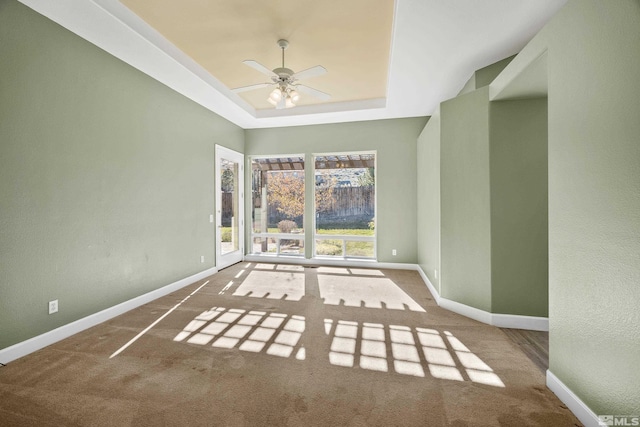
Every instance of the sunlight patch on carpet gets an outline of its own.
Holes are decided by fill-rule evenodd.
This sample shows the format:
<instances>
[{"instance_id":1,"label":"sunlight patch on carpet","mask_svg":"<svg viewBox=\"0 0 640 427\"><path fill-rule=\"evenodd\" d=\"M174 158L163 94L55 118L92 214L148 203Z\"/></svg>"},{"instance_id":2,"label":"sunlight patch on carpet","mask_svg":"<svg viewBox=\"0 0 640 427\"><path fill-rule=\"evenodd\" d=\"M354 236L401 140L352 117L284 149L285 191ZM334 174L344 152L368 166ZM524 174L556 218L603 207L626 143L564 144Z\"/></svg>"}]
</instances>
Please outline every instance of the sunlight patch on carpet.
<instances>
[{"instance_id":1,"label":"sunlight patch on carpet","mask_svg":"<svg viewBox=\"0 0 640 427\"><path fill-rule=\"evenodd\" d=\"M282 300L291 301L299 301L305 296L305 281L304 270L296 269L278 269L278 271L272 271L276 266L270 266L269 270L256 270L252 271L246 276L244 280L233 293L232 296Z\"/></svg>"},{"instance_id":2,"label":"sunlight patch on carpet","mask_svg":"<svg viewBox=\"0 0 640 427\"><path fill-rule=\"evenodd\" d=\"M282 313L268 313L264 311L249 311L215 307L202 313L186 325L184 329L175 336L174 341L198 345L206 345L210 343L213 348L230 349L237 348L242 351L257 353L264 352L269 355L288 358L295 353L296 360L305 360L306 352L300 341L304 331L306 320L304 316L294 315L289 315ZM200 319L210 319L209 323Z\"/></svg>"},{"instance_id":3,"label":"sunlight patch on carpet","mask_svg":"<svg viewBox=\"0 0 640 427\"><path fill-rule=\"evenodd\" d=\"M356 307L424 312L426 311L403 290L389 278L383 277L370 277L364 280L360 277L352 276L348 274L340 275L335 274L335 270L347 270L345 269L334 269L333 274L318 274L318 285L321 297L326 305L334 305L350 307Z\"/></svg>"}]
</instances>

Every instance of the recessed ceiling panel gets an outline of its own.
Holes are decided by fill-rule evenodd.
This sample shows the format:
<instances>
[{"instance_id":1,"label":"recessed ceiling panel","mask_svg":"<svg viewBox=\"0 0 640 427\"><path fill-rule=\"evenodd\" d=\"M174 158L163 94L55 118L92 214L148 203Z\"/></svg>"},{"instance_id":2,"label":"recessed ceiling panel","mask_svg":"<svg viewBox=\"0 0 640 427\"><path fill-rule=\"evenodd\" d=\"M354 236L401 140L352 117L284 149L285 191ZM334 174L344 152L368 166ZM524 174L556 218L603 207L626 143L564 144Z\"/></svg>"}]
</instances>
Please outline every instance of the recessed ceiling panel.
<instances>
[{"instance_id":1,"label":"recessed ceiling panel","mask_svg":"<svg viewBox=\"0 0 640 427\"><path fill-rule=\"evenodd\" d=\"M267 77L241 62L250 58L272 69L282 66L282 53L277 44L278 39L288 39L289 45L285 52L285 66L297 72L318 65L324 66L329 72L325 75L304 79L301 83L332 95L328 103L373 99L386 97L394 4L394 0L232 0L185 0L177 2L172 0L122 0L123 4L130 9L229 88L233 88L271 81ZM256 109L273 109L267 101L272 86L239 94ZM319 104L324 102L304 93L297 105Z\"/></svg>"}]
</instances>

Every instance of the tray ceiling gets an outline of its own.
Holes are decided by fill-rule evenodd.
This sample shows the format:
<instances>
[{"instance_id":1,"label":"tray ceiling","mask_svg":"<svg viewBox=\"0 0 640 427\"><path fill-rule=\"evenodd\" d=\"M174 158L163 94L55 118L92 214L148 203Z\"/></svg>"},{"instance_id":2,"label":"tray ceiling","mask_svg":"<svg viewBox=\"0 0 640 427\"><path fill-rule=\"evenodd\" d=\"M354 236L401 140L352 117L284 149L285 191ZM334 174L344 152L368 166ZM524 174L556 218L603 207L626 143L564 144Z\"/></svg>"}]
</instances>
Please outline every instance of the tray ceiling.
<instances>
[{"instance_id":1,"label":"tray ceiling","mask_svg":"<svg viewBox=\"0 0 640 427\"><path fill-rule=\"evenodd\" d=\"M285 67L298 71L321 64L329 71L326 75L305 79L302 83L332 95L330 103L385 98L393 17L393 0L283 0L275 1L253 0L174 1L170 0L123 0L122 3L211 74L229 89L259 83L270 82L269 78L242 63L245 59L253 59L271 69L282 66L281 50L277 45L277 39L286 39L291 43L285 52ZM256 109L273 109L266 99L274 87L241 93L241 97ZM316 98L303 93L297 105L309 105L323 103Z\"/></svg>"},{"instance_id":2,"label":"tray ceiling","mask_svg":"<svg viewBox=\"0 0 640 427\"><path fill-rule=\"evenodd\" d=\"M166 0L71 0L18 0L54 21L217 114L246 129L424 116L433 114L441 102L456 96L474 71L519 52L564 4L567 0L346 0L206 0L170 1ZM258 73L240 61L253 58L271 69L280 64L280 54L276 43L281 37L291 41L286 53L286 65L296 71L320 64L327 68L328 74L308 79L303 83L332 94L328 102L318 103L307 95L295 108L275 110L265 102L269 89L245 95L233 93L229 88L267 81Z\"/></svg>"}]
</instances>

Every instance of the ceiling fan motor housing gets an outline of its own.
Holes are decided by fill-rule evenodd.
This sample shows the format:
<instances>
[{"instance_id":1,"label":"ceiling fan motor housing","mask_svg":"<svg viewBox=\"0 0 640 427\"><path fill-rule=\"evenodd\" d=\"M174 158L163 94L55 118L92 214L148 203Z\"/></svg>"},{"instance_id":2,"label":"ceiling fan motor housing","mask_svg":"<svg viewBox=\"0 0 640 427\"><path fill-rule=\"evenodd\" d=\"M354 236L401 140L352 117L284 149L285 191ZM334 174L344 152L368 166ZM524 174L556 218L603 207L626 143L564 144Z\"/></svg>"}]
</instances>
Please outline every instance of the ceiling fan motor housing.
<instances>
[{"instance_id":1,"label":"ceiling fan motor housing","mask_svg":"<svg viewBox=\"0 0 640 427\"><path fill-rule=\"evenodd\" d=\"M279 39L277 43L280 48L284 50L285 49L288 47L289 43L288 41L284 39Z\"/></svg>"},{"instance_id":2,"label":"ceiling fan motor housing","mask_svg":"<svg viewBox=\"0 0 640 427\"><path fill-rule=\"evenodd\" d=\"M286 80L290 78L294 73L294 71L288 68L280 67L281 68L276 68L272 71L279 76L281 80Z\"/></svg>"}]
</instances>

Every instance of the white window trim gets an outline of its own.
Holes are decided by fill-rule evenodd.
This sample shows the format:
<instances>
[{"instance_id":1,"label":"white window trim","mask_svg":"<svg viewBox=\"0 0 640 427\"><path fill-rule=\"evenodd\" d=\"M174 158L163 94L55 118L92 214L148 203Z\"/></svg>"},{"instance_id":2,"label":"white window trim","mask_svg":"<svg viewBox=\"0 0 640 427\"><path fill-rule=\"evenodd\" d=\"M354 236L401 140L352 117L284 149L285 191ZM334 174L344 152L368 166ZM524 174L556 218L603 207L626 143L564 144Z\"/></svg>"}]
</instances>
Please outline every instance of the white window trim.
<instances>
[{"instance_id":1,"label":"white window trim","mask_svg":"<svg viewBox=\"0 0 640 427\"><path fill-rule=\"evenodd\" d=\"M377 261L377 247L378 221L377 217L378 213L378 170L377 163L378 157L377 150L367 150L363 151L332 152L320 153L311 153L311 170L314 177L313 188L313 195L312 238L312 259L323 259L342 260L357 259ZM342 155L374 155L374 217L375 218L374 236L336 235L316 234L316 210L317 208L315 200L315 177L316 167L315 169L316 158L322 156L339 156ZM374 257L346 256L346 241L373 241L374 245ZM316 250L316 244L317 240L342 240L343 256L317 255ZM308 229L305 228L305 234Z\"/></svg>"},{"instance_id":2,"label":"white window trim","mask_svg":"<svg viewBox=\"0 0 640 427\"><path fill-rule=\"evenodd\" d=\"M251 190L250 188L251 196L250 211L248 216L251 220L250 229L250 240L249 244L250 250L247 250L247 254L253 257L271 257L275 256L280 257L286 257L305 258L305 253L300 254L288 253L280 253L280 244L281 240L301 240L305 243L306 229L304 225L307 215L303 213L303 229L305 230L303 234L275 233L263 232L254 233L253 214L253 173L252 164L254 159L292 158L300 158L304 159L305 167L302 171L305 175L305 199L303 202L306 208L306 167L307 159L305 154L284 154L254 155L247 156L247 169L250 174ZM254 238L273 238L276 242L276 253L257 253L253 252L254 242Z\"/></svg>"}]
</instances>

